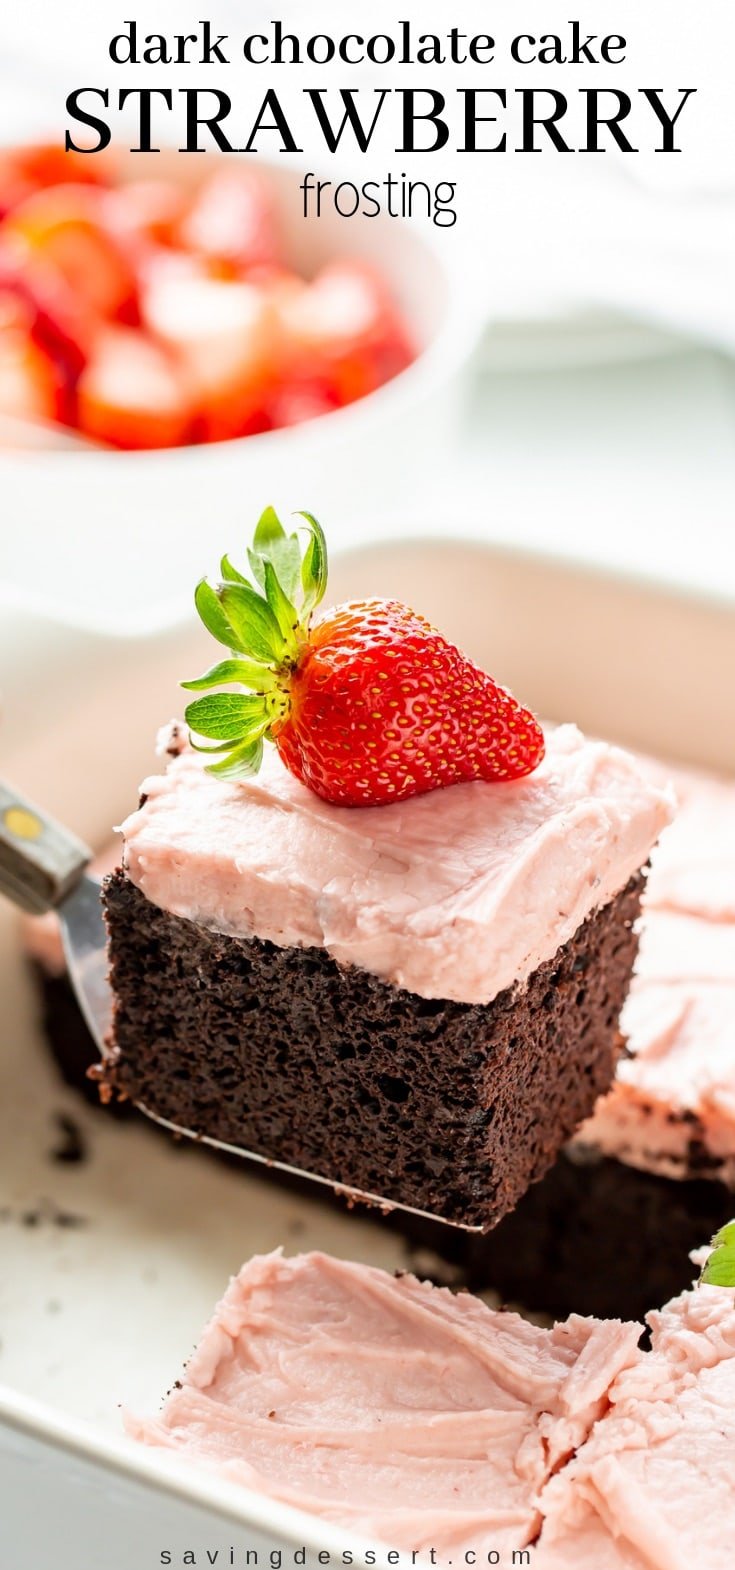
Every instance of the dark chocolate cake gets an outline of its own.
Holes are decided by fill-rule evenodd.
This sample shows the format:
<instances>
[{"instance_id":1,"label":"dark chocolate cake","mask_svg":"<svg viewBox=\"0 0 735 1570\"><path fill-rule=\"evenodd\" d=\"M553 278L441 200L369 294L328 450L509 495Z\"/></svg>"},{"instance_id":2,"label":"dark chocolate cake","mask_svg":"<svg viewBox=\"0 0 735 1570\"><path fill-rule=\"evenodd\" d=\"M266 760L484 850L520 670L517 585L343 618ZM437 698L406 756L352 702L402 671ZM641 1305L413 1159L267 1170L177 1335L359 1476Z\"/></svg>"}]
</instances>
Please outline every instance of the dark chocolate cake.
<instances>
[{"instance_id":1,"label":"dark chocolate cake","mask_svg":"<svg viewBox=\"0 0 735 1570\"><path fill-rule=\"evenodd\" d=\"M106 1090L142 1103L148 1110L184 1129L312 1171L333 1182L473 1226L492 1227L551 1165L559 1148L611 1081L619 1048L617 1024L633 965L642 877L638 875L531 976L520 993L505 989L488 1006L426 999L401 990L362 969L342 967L321 948L279 948L269 942L226 937L159 909L120 870L104 882L115 1008L114 1043L101 1077Z\"/></svg>"},{"instance_id":2,"label":"dark chocolate cake","mask_svg":"<svg viewBox=\"0 0 735 1570\"><path fill-rule=\"evenodd\" d=\"M621 1044L617 1023L632 973L644 862L671 809L667 792L650 785L631 756L562 726L549 738L546 757L531 777L494 788L478 781L389 806L352 809L327 804L295 778L271 751L256 780L226 784L212 777L177 730L167 771L144 782L141 806L124 824L125 866L104 884L114 1006L112 1034L99 1076L103 1094L127 1097L177 1128L313 1173L333 1185L477 1229L492 1227L549 1168L566 1140L611 1082Z\"/></svg>"}]
</instances>

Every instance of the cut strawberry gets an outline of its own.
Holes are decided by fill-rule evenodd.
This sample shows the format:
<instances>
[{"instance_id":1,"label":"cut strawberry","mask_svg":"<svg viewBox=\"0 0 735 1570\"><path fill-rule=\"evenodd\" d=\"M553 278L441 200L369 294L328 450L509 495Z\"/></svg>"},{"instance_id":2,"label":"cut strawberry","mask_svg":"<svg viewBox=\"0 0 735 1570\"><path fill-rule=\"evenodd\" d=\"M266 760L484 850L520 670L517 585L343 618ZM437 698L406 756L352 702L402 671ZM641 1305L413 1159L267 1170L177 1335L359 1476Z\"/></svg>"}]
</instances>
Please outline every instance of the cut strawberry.
<instances>
[{"instance_id":1,"label":"cut strawberry","mask_svg":"<svg viewBox=\"0 0 735 1570\"><path fill-rule=\"evenodd\" d=\"M7 258L0 247L0 297L3 301L2 318L9 323L13 320L23 327L46 358L52 362L57 386L57 419L67 424L75 423L75 387L78 376L86 360L92 338L92 328L87 318L80 313L75 298L55 270L46 268L42 262L36 262L21 272L16 265L8 265Z\"/></svg>"},{"instance_id":2,"label":"cut strawberry","mask_svg":"<svg viewBox=\"0 0 735 1570\"><path fill-rule=\"evenodd\" d=\"M0 276L0 333L5 333L11 330L19 330L31 337L36 319L36 311L29 298L15 288Z\"/></svg>"},{"instance_id":3,"label":"cut strawberry","mask_svg":"<svg viewBox=\"0 0 735 1570\"><path fill-rule=\"evenodd\" d=\"M54 268L47 265L42 258L35 258L22 267L0 244L0 288L15 295L33 315L33 334L42 347L62 366L69 380L75 380L87 358L94 335L95 325L80 307L72 291Z\"/></svg>"},{"instance_id":4,"label":"cut strawberry","mask_svg":"<svg viewBox=\"0 0 735 1570\"><path fill-rule=\"evenodd\" d=\"M164 352L138 332L123 328L109 328L100 335L93 354L79 381L77 389L78 421L80 429L92 438L125 449L176 447L189 439L192 427L192 403L184 376Z\"/></svg>"},{"instance_id":5,"label":"cut strawberry","mask_svg":"<svg viewBox=\"0 0 735 1570\"><path fill-rule=\"evenodd\" d=\"M40 143L6 150L3 158L20 172L25 180L38 189L61 184L86 184L105 187L110 181L114 172L112 160L104 154L87 154L65 150L60 144Z\"/></svg>"},{"instance_id":6,"label":"cut strawberry","mask_svg":"<svg viewBox=\"0 0 735 1570\"><path fill-rule=\"evenodd\" d=\"M413 356L404 331L382 283L366 265L346 260L325 267L309 287L283 297L280 307L294 378L317 376L332 387L337 403L346 404L368 394L408 365Z\"/></svg>"},{"instance_id":7,"label":"cut strawberry","mask_svg":"<svg viewBox=\"0 0 735 1570\"><path fill-rule=\"evenodd\" d=\"M122 236L113 230L114 213L107 201L107 193L87 186L60 185L33 194L17 205L2 226L3 245L14 254L22 268L40 258L48 268L54 268L67 286L89 311L100 317L134 323L137 316L137 282L131 257Z\"/></svg>"},{"instance_id":8,"label":"cut strawberry","mask_svg":"<svg viewBox=\"0 0 735 1570\"><path fill-rule=\"evenodd\" d=\"M0 149L0 217L5 215L35 191L62 183L71 182L78 184L104 184L109 171L109 165L98 156L87 156L71 152L67 153L58 145L41 144L25 147Z\"/></svg>"},{"instance_id":9,"label":"cut strawberry","mask_svg":"<svg viewBox=\"0 0 735 1570\"><path fill-rule=\"evenodd\" d=\"M235 437L267 428L266 400L276 379L279 365L276 314L262 293L247 284L210 279L192 265L175 258L149 272L143 295L143 317L150 331L181 360L197 403L199 438L210 441Z\"/></svg>"},{"instance_id":10,"label":"cut strawberry","mask_svg":"<svg viewBox=\"0 0 735 1570\"><path fill-rule=\"evenodd\" d=\"M240 167L220 171L210 176L199 192L189 212L182 221L179 231L179 244L201 258L213 274L225 278L238 278L253 268L276 261L278 250L276 227L272 204L267 188L261 178L251 170Z\"/></svg>"},{"instance_id":11,"label":"cut strawberry","mask_svg":"<svg viewBox=\"0 0 735 1570\"><path fill-rule=\"evenodd\" d=\"M109 205L117 230L160 246L174 246L177 242L179 228L188 207L188 193L173 181L160 179L134 181L110 192Z\"/></svg>"},{"instance_id":12,"label":"cut strawberry","mask_svg":"<svg viewBox=\"0 0 735 1570\"><path fill-rule=\"evenodd\" d=\"M313 624L311 615L325 592L327 576L326 545L317 521L304 513L311 537L302 563L297 535L287 536L272 509L266 510L258 526L248 560L260 593L224 557L218 587L200 582L195 598L200 617L216 639L236 654L185 688L208 693L187 706L186 718L194 733L216 743L207 750L223 755L209 769L227 779L258 772L265 738L275 742L283 762L298 779L327 801L346 806L382 805L465 781L507 782L531 773L544 756L544 735L534 716L423 619L398 601L371 600L342 605ZM250 692L207 692L224 684L242 686Z\"/></svg>"},{"instance_id":13,"label":"cut strawberry","mask_svg":"<svg viewBox=\"0 0 735 1570\"><path fill-rule=\"evenodd\" d=\"M16 322L10 326L0 304L0 408L0 413L23 420L53 422L59 420L63 388L62 377L53 362L33 340L28 330Z\"/></svg>"},{"instance_id":14,"label":"cut strawberry","mask_svg":"<svg viewBox=\"0 0 735 1570\"><path fill-rule=\"evenodd\" d=\"M276 429L297 425L332 412L340 405L333 388L315 378L309 380L305 379L278 387L267 400L266 411L270 427Z\"/></svg>"},{"instance_id":15,"label":"cut strawberry","mask_svg":"<svg viewBox=\"0 0 735 1570\"><path fill-rule=\"evenodd\" d=\"M413 356L387 291L371 268L349 259L330 265L310 284L279 260L275 216L267 183L248 165L215 166L193 197L173 180L153 178L121 183L116 159L71 153L51 144L0 151L0 288L12 290L33 307L32 339L53 361L61 377L61 418L73 423L77 381L90 359L99 360L98 339L105 326L142 327L144 339L166 349L168 381L178 365L192 400L189 440L215 441L301 423L363 397L401 370ZM130 434L126 423L119 444L128 445Z\"/></svg>"}]
</instances>

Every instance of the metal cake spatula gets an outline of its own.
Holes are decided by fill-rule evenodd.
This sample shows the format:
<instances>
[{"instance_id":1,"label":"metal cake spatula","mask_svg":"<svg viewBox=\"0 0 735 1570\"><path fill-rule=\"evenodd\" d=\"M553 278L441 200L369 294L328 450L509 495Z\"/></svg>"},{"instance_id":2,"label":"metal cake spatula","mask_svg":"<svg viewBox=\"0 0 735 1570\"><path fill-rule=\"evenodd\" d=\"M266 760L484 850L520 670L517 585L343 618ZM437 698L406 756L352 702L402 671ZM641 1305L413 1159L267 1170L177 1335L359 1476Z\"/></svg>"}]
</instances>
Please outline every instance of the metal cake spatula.
<instances>
[{"instance_id":1,"label":"metal cake spatula","mask_svg":"<svg viewBox=\"0 0 735 1570\"><path fill-rule=\"evenodd\" d=\"M93 852L73 834L0 781L0 891L23 910L38 916L53 910L59 919L69 978L90 1032L103 1058L112 1021L112 997L108 976L108 965L100 883L87 873ZM320 1184L385 1211L396 1209L433 1220L440 1219L428 1212L350 1187L325 1177L174 1124L139 1103L135 1103L144 1114L172 1132L224 1151ZM464 1231L481 1232L481 1228L447 1220Z\"/></svg>"}]
</instances>

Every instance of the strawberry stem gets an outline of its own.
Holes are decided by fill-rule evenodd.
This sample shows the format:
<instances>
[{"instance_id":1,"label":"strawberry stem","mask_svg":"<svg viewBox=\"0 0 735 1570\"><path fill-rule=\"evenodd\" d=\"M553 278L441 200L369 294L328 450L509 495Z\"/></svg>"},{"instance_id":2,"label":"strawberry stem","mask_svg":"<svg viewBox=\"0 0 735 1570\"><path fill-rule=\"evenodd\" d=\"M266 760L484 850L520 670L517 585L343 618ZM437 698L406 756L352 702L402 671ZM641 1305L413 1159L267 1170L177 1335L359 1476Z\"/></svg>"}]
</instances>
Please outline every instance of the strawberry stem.
<instances>
[{"instance_id":1,"label":"strawberry stem","mask_svg":"<svg viewBox=\"0 0 735 1570\"><path fill-rule=\"evenodd\" d=\"M263 511L247 554L253 583L223 555L220 581L213 586L206 578L198 584L194 598L198 615L212 637L231 653L202 676L180 683L187 690L207 694L187 705L185 715L194 748L223 755L208 767L209 773L232 780L257 773L263 757L263 740L274 740L273 729L283 724L290 710L290 677L307 642L311 619L327 588L328 564L326 541L320 525L310 513L301 513L309 535L303 557L298 531L288 536L272 506ZM196 737L217 743L214 747L203 747ZM247 690L211 691L225 686Z\"/></svg>"}]
</instances>

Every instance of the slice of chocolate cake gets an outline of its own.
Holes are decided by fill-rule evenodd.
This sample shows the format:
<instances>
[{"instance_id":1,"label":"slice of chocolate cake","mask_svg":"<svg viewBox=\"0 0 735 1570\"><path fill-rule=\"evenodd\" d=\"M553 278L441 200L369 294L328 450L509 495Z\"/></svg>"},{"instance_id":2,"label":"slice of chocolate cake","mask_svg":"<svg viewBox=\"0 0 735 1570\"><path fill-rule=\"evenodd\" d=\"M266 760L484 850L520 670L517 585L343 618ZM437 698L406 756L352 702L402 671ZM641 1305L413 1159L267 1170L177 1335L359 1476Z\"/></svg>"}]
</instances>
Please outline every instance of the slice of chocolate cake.
<instances>
[{"instance_id":1,"label":"slice of chocolate cake","mask_svg":"<svg viewBox=\"0 0 735 1570\"><path fill-rule=\"evenodd\" d=\"M545 1178L530 1189L513 1213L483 1239L396 1211L387 1221L404 1232L416 1268L477 1290L494 1287L508 1298L561 1318L573 1310L610 1317L642 1318L651 1302L664 1301L686 1288L689 1277L688 1254L702 1238L714 1234L735 1210L735 1124L717 1119L720 1156L714 1147L708 1108L735 1104L735 964L728 962L735 925L735 784L679 770L673 776L681 809L654 852L645 895L641 950L623 1020L631 1039L613 1091L601 1101L583 1140L571 1143ZM63 970L61 942L55 917L24 919L24 935L43 993L46 1025L54 1051L69 1080L97 1096L85 1072L97 1056ZM670 1010L660 1004L677 1002L679 1025L648 1055L635 1016L656 1019L645 1000L658 1005L659 1022L672 1019ZM635 1095L635 1064L668 1079L668 1099ZM685 1162L672 1169L672 1138L681 1153L681 1130L697 1132ZM645 1145L651 1170L629 1163L632 1145L641 1143L641 1119L647 1126ZM670 942L676 931L695 932L699 941L690 945ZM718 1026L692 1036L691 1025L708 1017ZM654 764L653 778L659 781L673 773ZM111 868L120 854L117 846L106 858ZM696 1105L697 1084L708 1090ZM617 1155L614 1132L622 1135ZM273 1180L287 1181L274 1169ZM699 1004L690 1015L688 1001ZM591 1135L600 1129L599 1146Z\"/></svg>"},{"instance_id":2,"label":"slice of chocolate cake","mask_svg":"<svg viewBox=\"0 0 735 1570\"><path fill-rule=\"evenodd\" d=\"M293 776L270 749L258 778L226 784L206 772L200 755L185 745L164 774L144 782L142 806L123 823L124 867L104 885L116 1017L101 1080L106 1093L127 1096L178 1128L315 1173L331 1183L479 1228L492 1227L545 1171L612 1077L620 1045L618 1022L635 955L642 866L672 810L668 792L649 782L631 756L565 726L548 735L546 757L530 776L504 783L474 781L381 807L349 808L328 804Z\"/></svg>"}]
</instances>

